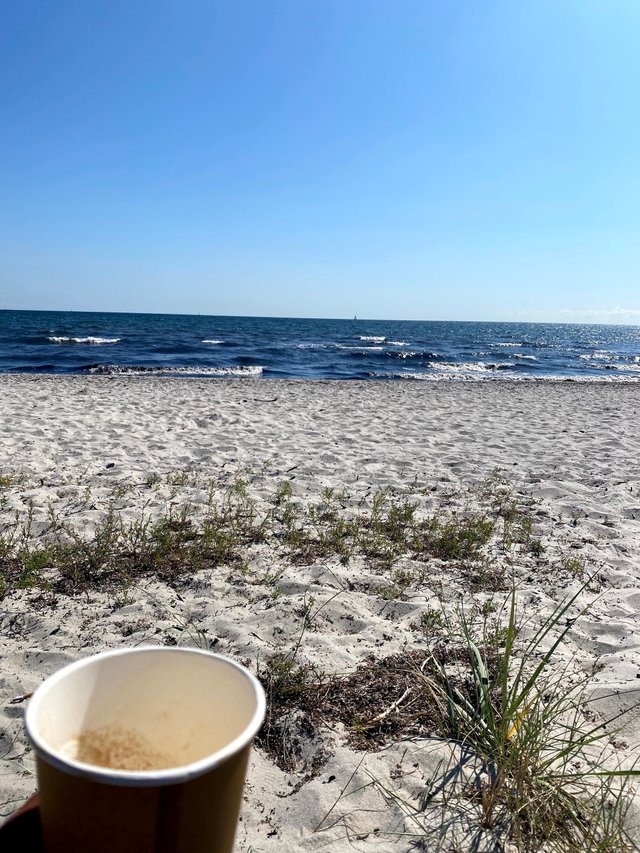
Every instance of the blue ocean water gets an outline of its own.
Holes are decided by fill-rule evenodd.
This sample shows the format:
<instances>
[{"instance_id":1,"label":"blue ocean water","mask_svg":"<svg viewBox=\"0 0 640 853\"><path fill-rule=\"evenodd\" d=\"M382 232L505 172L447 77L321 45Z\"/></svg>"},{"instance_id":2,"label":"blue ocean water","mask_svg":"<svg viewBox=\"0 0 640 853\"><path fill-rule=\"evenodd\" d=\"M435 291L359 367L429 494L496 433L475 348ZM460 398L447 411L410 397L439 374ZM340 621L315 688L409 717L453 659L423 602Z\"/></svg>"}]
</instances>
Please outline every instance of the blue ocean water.
<instances>
[{"instance_id":1,"label":"blue ocean water","mask_svg":"<svg viewBox=\"0 0 640 853\"><path fill-rule=\"evenodd\" d=\"M469 322L334 320L110 313L6 311L0 311L0 372L103 374L148 374L329 379L465 380L498 380L576 379L596 381L640 381L640 327L590 325Z\"/></svg>"}]
</instances>

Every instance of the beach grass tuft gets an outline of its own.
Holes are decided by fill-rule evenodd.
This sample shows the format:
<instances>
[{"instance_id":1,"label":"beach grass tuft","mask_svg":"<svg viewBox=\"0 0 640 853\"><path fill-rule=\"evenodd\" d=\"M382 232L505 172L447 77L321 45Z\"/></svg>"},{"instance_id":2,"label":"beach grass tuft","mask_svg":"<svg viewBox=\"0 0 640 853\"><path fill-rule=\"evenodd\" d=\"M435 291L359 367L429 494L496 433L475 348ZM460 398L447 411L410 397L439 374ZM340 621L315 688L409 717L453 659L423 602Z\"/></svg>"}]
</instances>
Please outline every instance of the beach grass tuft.
<instances>
[{"instance_id":1,"label":"beach grass tuft","mask_svg":"<svg viewBox=\"0 0 640 853\"><path fill-rule=\"evenodd\" d=\"M629 788L640 773L635 764L625 769L616 766L611 739L619 720L601 720L587 713L589 676L577 676L555 658L576 618L574 611L577 599L586 587L582 587L558 606L522 645L518 643L519 632L515 588L508 600L508 621L496 632L496 625L478 641L466 616L460 613L459 636L467 654L469 680L461 685L459 668L454 674L438 656L431 653L415 675L427 688L437 711L435 717L437 734L458 746L458 765L448 767L430 787L440 793L436 799L430 791L412 816L426 828L429 811L464 799L477 816L478 835L496 845L510 842L517 851L628 851L637 849L625 820L630 805ZM462 789L453 783L468 762L471 766Z\"/></svg>"}]
</instances>

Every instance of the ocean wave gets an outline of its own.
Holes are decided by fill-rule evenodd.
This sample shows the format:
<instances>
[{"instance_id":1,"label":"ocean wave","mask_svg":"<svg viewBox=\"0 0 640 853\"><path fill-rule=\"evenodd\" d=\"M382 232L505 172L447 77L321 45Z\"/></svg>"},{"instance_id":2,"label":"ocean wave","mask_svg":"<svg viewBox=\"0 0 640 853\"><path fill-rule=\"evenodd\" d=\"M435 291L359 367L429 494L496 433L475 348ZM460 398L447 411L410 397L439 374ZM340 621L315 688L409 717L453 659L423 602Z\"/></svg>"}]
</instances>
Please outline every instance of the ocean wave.
<instances>
[{"instance_id":1,"label":"ocean wave","mask_svg":"<svg viewBox=\"0 0 640 853\"><path fill-rule=\"evenodd\" d=\"M431 371L427 373L423 372L395 371L381 372L369 372L367 376L373 379L402 380L408 380L445 383L450 382L472 382L477 383L506 381L511 382L579 383L598 384L640 384L640 377L623 375L613 375L603 376L583 375L579 376L561 375L533 376L535 375L494 373L487 371L483 372L453 373Z\"/></svg>"},{"instance_id":2,"label":"ocean wave","mask_svg":"<svg viewBox=\"0 0 640 853\"><path fill-rule=\"evenodd\" d=\"M382 351L385 347L377 345L367 346L359 345L354 345L334 344L335 348L339 349L352 351L365 354L370 351Z\"/></svg>"},{"instance_id":3,"label":"ocean wave","mask_svg":"<svg viewBox=\"0 0 640 853\"><path fill-rule=\"evenodd\" d=\"M381 379L399 379L431 381L437 380L433 373L415 373L407 371L392 371L390 372L369 372L367 375L372 378Z\"/></svg>"},{"instance_id":4,"label":"ocean wave","mask_svg":"<svg viewBox=\"0 0 640 853\"><path fill-rule=\"evenodd\" d=\"M489 344L492 346L499 347L521 347L525 345L524 343L520 342L494 342Z\"/></svg>"},{"instance_id":5,"label":"ocean wave","mask_svg":"<svg viewBox=\"0 0 640 853\"><path fill-rule=\"evenodd\" d=\"M359 336L359 339L363 341L368 341L376 343L382 343L386 340L385 336Z\"/></svg>"},{"instance_id":6,"label":"ocean wave","mask_svg":"<svg viewBox=\"0 0 640 853\"><path fill-rule=\"evenodd\" d=\"M453 373L433 371L425 372L395 371L393 372L372 372L368 374L371 378L409 380L435 382L452 382L456 381L479 382L488 382L508 379L510 381L515 381L526 377L520 377L515 374L506 376L488 372L480 373L467 372Z\"/></svg>"},{"instance_id":7,"label":"ocean wave","mask_svg":"<svg viewBox=\"0 0 640 853\"><path fill-rule=\"evenodd\" d=\"M388 346L408 346L410 342L404 341L387 341Z\"/></svg>"},{"instance_id":8,"label":"ocean wave","mask_svg":"<svg viewBox=\"0 0 640 853\"><path fill-rule=\"evenodd\" d=\"M582 360L596 361L595 367L602 369L635 370L637 365L640 364L640 356L636 356L617 354L602 351L586 354L581 354L577 357Z\"/></svg>"},{"instance_id":9,"label":"ocean wave","mask_svg":"<svg viewBox=\"0 0 640 853\"><path fill-rule=\"evenodd\" d=\"M616 364L612 364L604 365L605 369L611 369L621 371L640 372L640 364L636 363L618 363Z\"/></svg>"},{"instance_id":10,"label":"ocean wave","mask_svg":"<svg viewBox=\"0 0 640 853\"><path fill-rule=\"evenodd\" d=\"M213 345L218 344L225 344L224 340L210 339L206 339L202 340L203 345L204 344L209 344Z\"/></svg>"},{"instance_id":11,"label":"ocean wave","mask_svg":"<svg viewBox=\"0 0 640 853\"><path fill-rule=\"evenodd\" d=\"M49 336L48 341L52 343L66 343L89 344L93 345L114 344L120 342L121 338L105 338L94 336L80 337L58 336Z\"/></svg>"},{"instance_id":12,"label":"ocean wave","mask_svg":"<svg viewBox=\"0 0 640 853\"><path fill-rule=\"evenodd\" d=\"M339 344L334 344L335 348L349 352L351 356L358 356L365 357L371 355L372 358L380 354L381 357L393 359L440 359L440 354L430 351L390 349L388 345L375 345L363 346Z\"/></svg>"},{"instance_id":13,"label":"ocean wave","mask_svg":"<svg viewBox=\"0 0 640 853\"><path fill-rule=\"evenodd\" d=\"M535 356L523 354L517 354L517 353L510 356L511 358L525 360L538 361L538 360Z\"/></svg>"},{"instance_id":14,"label":"ocean wave","mask_svg":"<svg viewBox=\"0 0 640 853\"><path fill-rule=\"evenodd\" d=\"M84 368L82 371L98 375L147 375L218 376L223 377L227 376L246 377L262 375L263 367L258 365L252 365L233 367L164 366L137 366L115 365L91 365Z\"/></svg>"},{"instance_id":15,"label":"ocean wave","mask_svg":"<svg viewBox=\"0 0 640 853\"><path fill-rule=\"evenodd\" d=\"M600 361L604 360L608 361L616 359L620 357L604 351L597 351L592 353L585 353L578 355L579 359L584 360L593 360Z\"/></svg>"},{"instance_id":16,"label":"ocean wave","mask_svg":"<svg viewBox=\"0 0 640 853\"><path fill-rule=\"evenodd\" d=\"M513 369L514 365L509 362L465 362L461 363L441 362L428 362L428 366L435 370L444 372L461 373L492 371Z\"/></svg>"},{"instance_id":17,"label":"ocean wave","mask_svg":"<svg viewBox=\"0 0 640 853\"><path fill-rule=\"evenodd\" d=\"M325 349L330 345L323 343L300 343L294 345L293 349ZM338 346L337 344L333 346Z\"/></svg>"},{"instance_id":18,"label":"ocean wave","mask_svg":"<svg viewBox=\"0 0 640 853\"><path fill-rule=\"evenodd\" d=\"M411 359L428 361L429 360L436 360L440 358L438 354L430 351L410 350L391 350L385 348L383 354L385 358L396 360L400 359L402 360Z\"/></svg>"}]
</instances>

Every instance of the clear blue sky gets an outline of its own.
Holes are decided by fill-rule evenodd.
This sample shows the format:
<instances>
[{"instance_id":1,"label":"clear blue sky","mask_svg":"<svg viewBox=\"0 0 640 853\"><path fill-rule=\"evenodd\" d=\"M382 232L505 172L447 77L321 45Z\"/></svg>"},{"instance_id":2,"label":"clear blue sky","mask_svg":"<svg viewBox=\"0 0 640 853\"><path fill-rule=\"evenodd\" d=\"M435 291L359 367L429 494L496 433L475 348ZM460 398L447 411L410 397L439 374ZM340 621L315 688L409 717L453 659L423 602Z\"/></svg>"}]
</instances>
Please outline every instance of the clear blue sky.
<instances>
[{"instance_id":1,"label":"clear blue sky","mask_svg":"<svg viewBox=\"0 0 640 853\"><path fill-rule=\"evenodd\" d=\"M428 319L512 319L640 323L640 2L636 0L385 0L55 0L0 0L0 307L305 316Z\"/></svg>"}]
</instances>

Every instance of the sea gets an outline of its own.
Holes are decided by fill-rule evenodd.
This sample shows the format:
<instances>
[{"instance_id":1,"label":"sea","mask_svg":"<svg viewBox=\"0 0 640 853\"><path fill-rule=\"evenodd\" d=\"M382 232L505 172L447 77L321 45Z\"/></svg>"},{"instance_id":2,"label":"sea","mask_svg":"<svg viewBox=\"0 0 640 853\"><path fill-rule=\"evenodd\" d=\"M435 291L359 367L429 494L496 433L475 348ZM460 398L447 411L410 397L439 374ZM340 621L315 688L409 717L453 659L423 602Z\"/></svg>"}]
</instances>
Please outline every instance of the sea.
<instances>
[{"instance_id":1,"label":"sea","mask_svg":"<svg viewBox=\"0 0 640 853\"><path fill-rule=\"evenodd\" d=\"M640 327L598 325L483 322L344 320L121 313L24 311L2 310L0 314L0 372L36 374L139 375L410 381L554 381L640 382Z\"/></svg>"}]
</instances>

